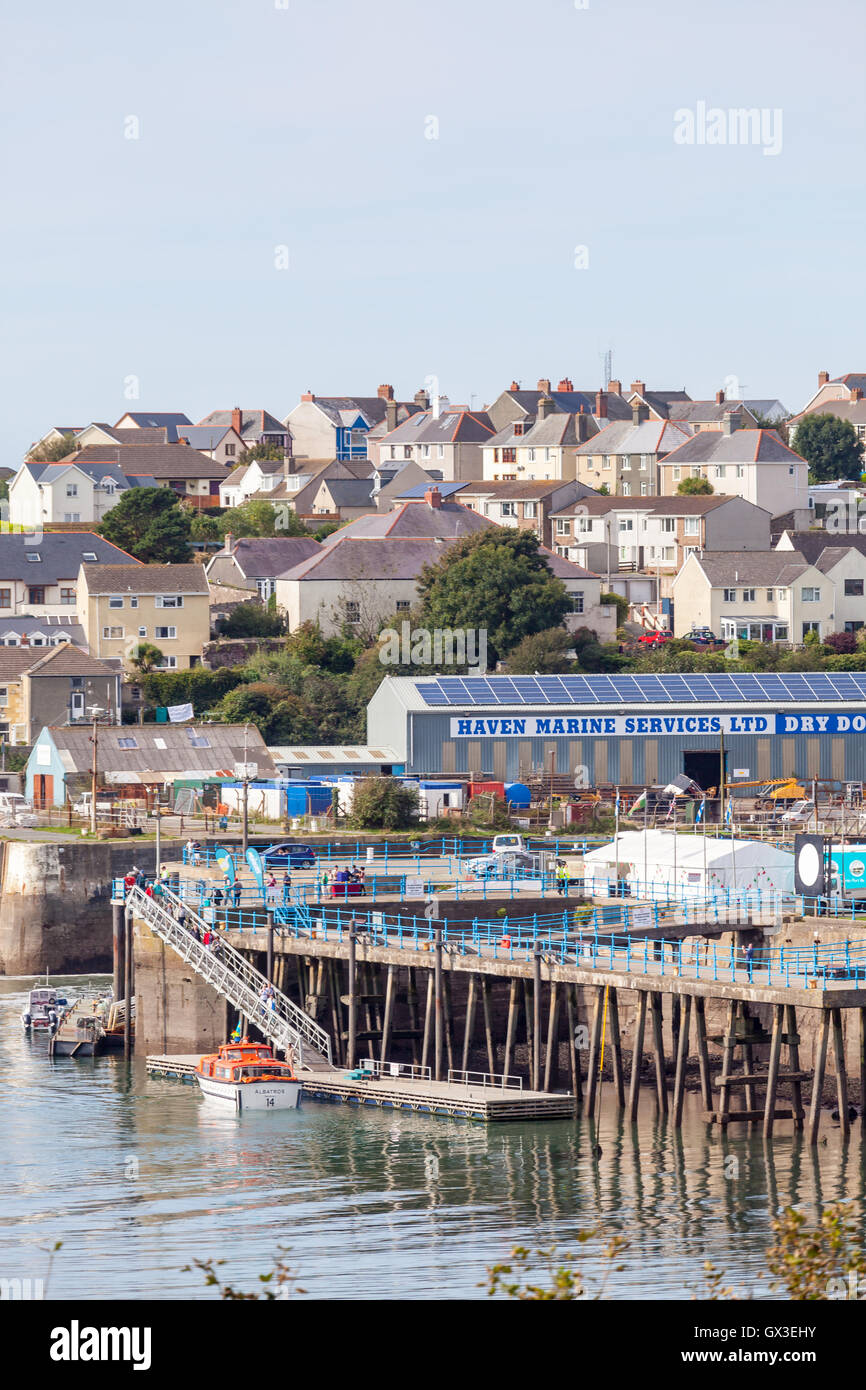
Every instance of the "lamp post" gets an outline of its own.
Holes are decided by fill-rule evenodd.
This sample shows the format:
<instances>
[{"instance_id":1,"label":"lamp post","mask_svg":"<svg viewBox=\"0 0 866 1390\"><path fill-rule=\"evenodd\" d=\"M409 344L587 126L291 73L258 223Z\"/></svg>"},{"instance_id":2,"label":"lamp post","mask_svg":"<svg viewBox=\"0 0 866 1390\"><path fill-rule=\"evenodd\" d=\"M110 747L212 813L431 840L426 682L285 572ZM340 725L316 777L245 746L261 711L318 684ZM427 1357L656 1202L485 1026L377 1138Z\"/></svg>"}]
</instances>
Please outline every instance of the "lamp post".
<instances>
[{"instance_id":1,"label":"lamp post","mask_svg":"<svg viewBox=\"0 0 866 1390\"><path fill-rule=\"evenodd\" d=\"M96 806L97 796L98 748L98 721L100 716L105 713L104 709L97 705L90 705L89 710L92 722L92 732L91 736L92 748L91 787L90 833L95 835L97 828Z\"/></svg>"}]
</instances>

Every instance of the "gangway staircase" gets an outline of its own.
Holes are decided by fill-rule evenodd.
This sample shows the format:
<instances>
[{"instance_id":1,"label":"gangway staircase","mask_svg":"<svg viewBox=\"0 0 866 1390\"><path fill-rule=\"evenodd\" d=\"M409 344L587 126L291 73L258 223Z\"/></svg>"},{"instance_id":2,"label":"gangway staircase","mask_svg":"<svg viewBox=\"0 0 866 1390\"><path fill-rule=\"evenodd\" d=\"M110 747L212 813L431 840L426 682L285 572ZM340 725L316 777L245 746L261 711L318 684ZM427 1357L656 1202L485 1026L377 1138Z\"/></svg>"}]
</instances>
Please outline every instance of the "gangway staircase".
<instances>
[{"instance_id":1,"label":"gangway staircase","mask_svg":"<svg viewBox=\"0 0 866 1390\"><path fill-rule=\"evenodd\" d=\"M253 1024L274 1047L284 1053L291 1052L296 1069L307 1071L333 1069L332 1044L328 1033L279 990L274 989L273 1008L264 1006L261 995L268 982L224 937L220 938L218 954L198 940L191 930L178 922L171 913L182 906L187 923L197 922L204 933L210 926L186 903L164 888L160 899L149 896L138 886L127 894L126 909L147 924L151 931L174 951L207 983Z\"/></svg>"}]
</instances>

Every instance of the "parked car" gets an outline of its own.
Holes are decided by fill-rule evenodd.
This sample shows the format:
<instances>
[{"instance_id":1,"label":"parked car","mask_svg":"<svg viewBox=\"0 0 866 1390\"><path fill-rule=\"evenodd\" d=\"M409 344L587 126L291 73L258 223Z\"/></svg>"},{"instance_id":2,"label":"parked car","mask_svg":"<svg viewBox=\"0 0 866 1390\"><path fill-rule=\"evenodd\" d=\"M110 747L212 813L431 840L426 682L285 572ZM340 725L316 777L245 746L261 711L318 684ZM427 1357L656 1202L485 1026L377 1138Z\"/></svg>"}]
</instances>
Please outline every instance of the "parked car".
<instances>
[{"instance_id":1,"label":"parked car","mask_svg":"<svg viewBox=\"0 0 866 1390\"><path fill-rule=\"evenodd\" d=\"M700 627L690 630L683 639L697 645L719 645L721 641L708 627Z\"/></svg>"},{"instance_id":2,"label":"parked car","mask_svg":"<svg viewBox=\"0 0 866 1390\"><path fill-rule=\"evenodd\" d=\"M483 856L467 861L466 872L470 877L481 878L505 878L536 868L536 857L524 851L508 851Z\"/></svg>"},{"instance_id":3,"label":"parked car","mask_svg":"<svg viewBox=\"0 0 866 1390\"><path fill-rule=\"evenodd\" d=\"M311 868L315 866L316 860L316 852L311 846L294 842L288 842L281 844L275 845L262 852L262 859L268 869L285 868Z\"/></svg>"},{"instance_id":4,"label":"parked car","mask_svg":"<svg viewBox=\"0 0 866 1390\"><path fill-rule=\"evenodd\" d=\"M658 630L642 633L638 639L641 644L652 646L660 645L672 639L673 635L672 632L666 629L660 629Z\"/></svg>"}]
</instances>

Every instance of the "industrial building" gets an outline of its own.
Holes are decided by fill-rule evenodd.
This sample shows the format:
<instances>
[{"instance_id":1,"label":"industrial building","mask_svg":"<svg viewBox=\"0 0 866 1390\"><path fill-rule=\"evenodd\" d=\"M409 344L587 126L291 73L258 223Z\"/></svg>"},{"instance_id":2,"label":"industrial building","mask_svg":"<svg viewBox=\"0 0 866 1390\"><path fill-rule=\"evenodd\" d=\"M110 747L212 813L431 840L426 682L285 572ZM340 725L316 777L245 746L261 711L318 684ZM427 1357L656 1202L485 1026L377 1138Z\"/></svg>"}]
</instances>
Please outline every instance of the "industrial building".
<instances>
[{"instance_id":1,"label":"industrial building","mask_svg":"<svg viewBox=\"0 0 866 1390\"><path fill-rule=\"evenodd\" d=\"M720 757L724 746L726 781L735 792L737 781L791 776L855 782L866 781L866 672L741 674L386 677L368 705L368 743L388 742L408 775L479 775L505 781L524 780L534 772L571 774L585 785L659 785L683 773L705 790L720 783Z\"/></svg>"}]
</instances>

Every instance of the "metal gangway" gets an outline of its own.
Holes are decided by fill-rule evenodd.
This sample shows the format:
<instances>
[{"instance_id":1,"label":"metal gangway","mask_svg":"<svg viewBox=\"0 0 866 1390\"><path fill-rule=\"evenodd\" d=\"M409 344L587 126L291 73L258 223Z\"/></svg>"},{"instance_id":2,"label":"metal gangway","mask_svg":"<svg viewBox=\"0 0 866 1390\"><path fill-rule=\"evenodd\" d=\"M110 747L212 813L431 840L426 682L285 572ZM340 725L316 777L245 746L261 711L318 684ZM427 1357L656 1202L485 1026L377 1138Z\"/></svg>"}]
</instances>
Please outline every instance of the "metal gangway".
<instances>
[{"instance_id":1,"label":"metal gangway","mask_svg":"<svg viewBox=\"0 0 866 1390\"><path fill-rule=\"evenodd\" d=\"M172 892L162 887L160 899L148 895L140 886L130 890L126 898L126 909L146 923L152 932L174 950L203 979L254 1025L274 1047L286 1053L290 1049L297 1069L309 1071L333 1067L331 1038L314 1020L276 988L272 999L266 1005L261 994L269 982L223 936L219 936L218 951L198 940L192 931L174 919L173 910L182 909L187 922L197 922L203 932L213 929L195 911Z\"/></svg>"}]
</instances>

